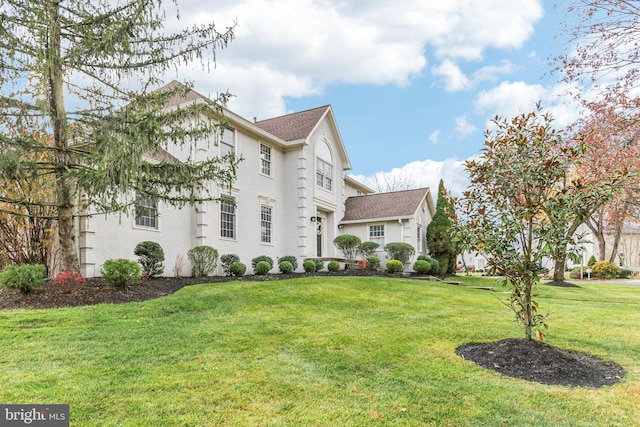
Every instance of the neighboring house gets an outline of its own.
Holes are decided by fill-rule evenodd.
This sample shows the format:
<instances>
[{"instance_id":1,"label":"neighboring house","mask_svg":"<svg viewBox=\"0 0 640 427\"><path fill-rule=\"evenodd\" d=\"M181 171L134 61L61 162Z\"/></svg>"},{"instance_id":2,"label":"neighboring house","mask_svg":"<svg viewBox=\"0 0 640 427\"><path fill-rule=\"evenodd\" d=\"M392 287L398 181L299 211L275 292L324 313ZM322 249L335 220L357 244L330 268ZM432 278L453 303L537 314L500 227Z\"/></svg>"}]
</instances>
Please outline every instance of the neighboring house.
<instances>
[{"instance_id":1,"label":"neighboring house","mask_svg":"<svg viewBox=\"0 0 640 427\"><path fill-rule=\"evenodd\" d=\"M435 213L435 208L429 187L409 190L347 197L345 204L345 214L338 226L344 234L352 234L358 236L364 241L373 241L379 244L378 254L384 264L386 260L383 248L387 243L398 242L410 243L416 250L416 256L427 252L426 241L426 230Z\"/></svg>"},{"instance_id":2,"label":"neighboring house","mask_svg":"<svg viewBox=\"0 0 640 427\"><path fill-rule=\"evenodd\" d=\"M351 165L332 109L329 105L266 120L251 122L225 109L225 117L228 127L219 141L209 140L199 141L191 151L178 146L168 146L167 152L147 158L151 162L169 159L174 161L199 160L232 152L244 159L238 166L236 183L229 189L207 184L211 195L226 197L229 201L211 202L176 208L134 195L138 208L127 214L102 214L95 211L80 219L79 251L82 274L86 277L97 277L105 260L113 258L136 258L132 251L138 243L148 240L158 242L165 252L164 275L170 276L179 257L186 258L187 251L195 246L208 245L217 249L219 254L236 254L249 267L253 258L266 254L274 259L286 255L293 255L302 260L306 258L338 258L342 256L332 243L338 234L351 230L365 241L375 237L382 242L405 241L416 245L419 252L424 252L424 231L433 214L433 203L428 189L413 190L381 197L368 211L371 218L355 217L347 207L354 203L350 200L382 195L357 196L372 193L371 189L346 176ZM185 98L172 100L170 107L191 102L203 102L204 97L193 90ZM189 275L191 270L188 264L182 274ZM385 231L383 238L378 234L379 226ZM384 210L382 215L376 206Z\"/></svg>"}]
</instances>

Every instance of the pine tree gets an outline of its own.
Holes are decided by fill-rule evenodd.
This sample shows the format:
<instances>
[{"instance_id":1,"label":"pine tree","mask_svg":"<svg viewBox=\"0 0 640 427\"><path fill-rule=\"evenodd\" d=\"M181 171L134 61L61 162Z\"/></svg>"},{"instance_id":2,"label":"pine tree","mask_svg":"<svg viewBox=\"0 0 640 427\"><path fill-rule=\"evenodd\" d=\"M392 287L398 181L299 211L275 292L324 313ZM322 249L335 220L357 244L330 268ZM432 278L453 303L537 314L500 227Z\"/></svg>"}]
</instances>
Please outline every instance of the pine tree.
<instances>
[{"instance_id":1,"label":"pine tree","mask_svg":"<svg viewBox=\"0 0 640 427\"><path fill-rule=\"evenodd\" d=\"M227 156L197 163L163 162L152 164L145 160L145 155L158 155L169 142L183 146L213 136L222 129L219 122L228 94L181 108L165 109L170 100L187 94L190 85L171 85L160 91L156 90L163 82L159 77L170 69L197 61L206 66L214 61L214 51L225 47L233 37L233 28L218 32L213 24L192 27L175 33L162 30L167 23L161 0L92 0L17 0L0 4L0 85L2 89L0 96L0 155L11 158L0 165L14 179L29 175L47 177L55 183L54 201L61 269L71 271L79 270L75 240L76 233L74 217L78 212L78 202L82 199L84 208L107 212L125 211L133 205L135 193L174 205L214 199L201 184L210 182L228 186L235 177L237 159ZM37 120L40 129L51 136L51 144L41 144L37 139L7 129L19 129L26 120ZM49 161L36 161L44 152ZM4 202L20 204L20 200L9 199Z\"/></svg>"},{"instance_id":2,"label":"pine tree","mask_svg":"<svg viewBox=\"0 0 640 427\"><path fill-rule=\"evenodd\" d=\"M455 272L456 258L458 253L455 242L452 238L453 233L452 228L452 218L453 208L447 195L443 180L440 180L435 214L432 220L427 227L427 245L430 255L438 261L439 265L439 275L451 274Z\"/></svg>"}]
</instances>

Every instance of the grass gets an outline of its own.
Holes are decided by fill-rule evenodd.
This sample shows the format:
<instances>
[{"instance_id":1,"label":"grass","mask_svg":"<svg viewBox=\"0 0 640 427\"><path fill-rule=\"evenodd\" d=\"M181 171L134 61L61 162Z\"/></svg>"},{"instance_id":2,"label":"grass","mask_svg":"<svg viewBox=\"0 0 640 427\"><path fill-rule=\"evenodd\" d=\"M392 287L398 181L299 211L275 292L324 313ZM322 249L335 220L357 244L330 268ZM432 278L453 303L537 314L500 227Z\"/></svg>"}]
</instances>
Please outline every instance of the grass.
<instances>
[{"instance_id":1,"label":"grass","mask_svg":"<svg viewBox=\"0 0 640 427\"><path fill-rule=\"evenodd\" d=\"M46 310L0 310L0 403L70 403L72 426L241 426L262 425L293 426L307 425L462 426L612 426L639 425L640 396L640 288L590 283L580 289L541 287L537 298L541 310L553 312L546 341L565 349L587 352L622 365L628 374L622 384L595 390L542 385L502 376L456 357L454 350L459 344L523 336L521 329L512 321L512 313L498 300L505 295L492 279L460 276L455 279L473 286L493 286L497 292L409 279L318 277L266 282L236 282L193 286L161 299L139 303Z\"/></svg>"}]
</instances>

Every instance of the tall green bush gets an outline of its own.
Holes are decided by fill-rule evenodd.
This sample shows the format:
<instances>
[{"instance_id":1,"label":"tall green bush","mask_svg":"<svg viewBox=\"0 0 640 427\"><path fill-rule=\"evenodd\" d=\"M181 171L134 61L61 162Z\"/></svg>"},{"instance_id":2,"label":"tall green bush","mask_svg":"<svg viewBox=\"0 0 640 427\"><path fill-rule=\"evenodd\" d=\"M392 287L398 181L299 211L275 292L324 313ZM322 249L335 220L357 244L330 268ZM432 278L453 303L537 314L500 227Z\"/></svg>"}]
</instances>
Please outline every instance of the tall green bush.
<instances>
[{"instance_id":1,"label":"tall green bush","mask_svg":"<svg viewBox=\"0 0 640 427\"><path fill-rule=\"evenodd\" d=\"M141 278L141 267L137 262L126 259L109 259L105 261L101 270L101 274L106 281L112 285L122 287L133 283Z\"/></svg>"},{"instance_id":2,"label":"tall green bush","mask_svg":"<svg viewBox=\"0 0 640 427\"><path fill-rule=\"evenodd\" d=\"M344 254L345 258L349 261L354 261L359 250L360 246L362 242L360 238L354 235L348 234L344 234L336 237L333 241L334 245Z\"/></svg>"},{"instance_id":3,"label":"tall green bush","mask_svg":"<svg viewBox=\"0 0 640 427\"><path fill-rule=\"evenodd\" d=\"M164 251L159 243L151 241L143 241L136 246L134 250L134 254L139 257L138 261L142 267L143 270L147 272L147 277L152 278L162 274L164 270L163 262L165 259Z\"/></svg>"},{"instance_id":4,"label":"tall green bush","mask_svg":"<svg viewBox=\"0 0 640 427\"><path fill-rule=\"evenodd\" d=\"M455 273L456 258L459 251L458 246L452 237L454 234L452 217L454 213L454 209L448 198L446 189L443 180L440 180L435 214L432 220L427 227L426 234L426 240L429 253L432 257L438 261L439 266L439 270L438 274L442 276Z\"/></svg>"},{"instance_id":5,"label":"tall green bush","mask_svg":"<svg viewBox=\"0 0 640 427\"><path fill-rule=\"evenodd\" d=\"M264 255L262 255L252 259L252 267L255 272L256 267L258 263L264 261L268 263L270 267L271 270L274 266L274 262L272 258L268 256Z\"/></svg>"},{"instance_id":6,"label":"tall green bush","mask_svg":"<svg viewBox=\"0 0 640 427\"><path fill-rule=\"evenodd\" d=\"M373 255L380 245L378 243L370 241L366 241L364 242L363 242L359 245L358 252L361 257L365 259L370 256Z\"/></svg>"},{"instance_id":7,"label":"tall green bush","mask_svg":"<svg viewBox=\"0 0 640 427\"><path fill-rule=\"evenodd\" d=\"M403 265L409 263L410 259L415 253L415 248L411 245L407 243L401 242L393 242L384 246L384 250L385 250L389 259L396 260L400 261Z\"/></svg>"},{"instance_id":8,"label":"tall green bush","mask_svg":"<svg viewBox=\"0 0 640 427\"><path fill-rule=\"evenodd\" d=\"M192 265L192 273L193 277L204 277L209 275L214 272L217 266L218 256L218 251L212 247L204 245L205 246L197 246L189 250L187 253L188 258Z\"/></svg>"},{"instance_id":9,"label":"tall green bush","mask_svg":"<svg viewBox=\"0 0 640 427\"><path fill-rule=\"evenodd\" d=\"M279 263L286 261L290 262L294 271L298 269L298 261L296 256L290 255L286 255L284 256L283 256L278 259Z\"/></svg>"},{"instance_id":10,"label":"tall green bush","mask_svg":"<svg viewBox=\"0 0 640 427\"><path fill-rule=\"evenodd\" d=\"M27 264L19 266L13 265L7 265L0 274L0 285L5 288L10 289L18 289L23 293L30 293L37 286L42 284L46 275L46 267L41 264Z\"/></svg>"}]
</instances>

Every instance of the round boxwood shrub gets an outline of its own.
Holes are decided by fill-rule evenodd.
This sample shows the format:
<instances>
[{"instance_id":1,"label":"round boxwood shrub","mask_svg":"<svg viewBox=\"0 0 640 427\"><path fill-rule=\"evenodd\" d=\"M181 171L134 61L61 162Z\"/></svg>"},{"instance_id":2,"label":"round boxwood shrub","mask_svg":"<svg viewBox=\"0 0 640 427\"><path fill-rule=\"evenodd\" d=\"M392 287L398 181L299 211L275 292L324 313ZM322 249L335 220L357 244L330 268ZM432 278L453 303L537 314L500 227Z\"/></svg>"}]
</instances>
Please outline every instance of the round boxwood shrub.
<instances>
[{"instance_id":1,"label":"round boxwood shrub","mask_svg":"<svg viewBox=\"0 0 640 427\"><path fill-rule=\"evenodd\" d=\"M430 274L435 275L437 275L439 272L439 262L437 259L433 258L432 257L429 261L431 268Z\"/></svg>"},{"instance_id":2,"label":"round boxwood shrub","mask_svg":"<svg viewBox=\"0 0 640 427\"><path fill-rule=\"evenodd\" d=\"M398 260L393 259L388 261L387 260L386 266L387 272L390 273L394 273L401 272L403 268L403 264L402 262Z\"/></svg>"},{"instance_id":3,"label":"round boxwood shrub","mask_svg":"<svg viewBox=\"0 0 640 427\"><path fill-rule=\"evenodd\" d=\"M246 271L246 265L241 262L237 261L235 262L234 262L230 265L229 270L230 274L234 276L239 277L244 275Z\"/></svg>"},{"instance_id":4,"label":"round boxwood shrub","mask_svg":"<svg viewBox=\"0 0 640 427\"><path fill-rule=\"evenodd\" d=\"M134 254L139 257L138 261L141 265L143 270L147 272L147 277L152 278L162 274L164 270L163 261L166 259L162 248L159 243L152 241L143 241L136 246L134 250Z\"/></svg>"},{"instance_id":5,"label":"round boxwood shrub","mask_svg":"<svg viewBox=\"0 0 640 427\"><path fill-rule=\"evenodd\" d=\"M339 270L340 268L340 263L334 260L335 261L330 261L327 265L327 270L330 272L335 272Z\"/></svg>"},{"instance_id":6,"label":"round boxwood shrub","mask_svg":"<svg viewBox=\"0 0 640 427\"><path fill-rule=\"evenodd\" d=\"M23 293L29 293L37 286L43 283L46 275L46 267L41 264L27 264L25 265L7 265L0 275L0 285L8 289L18 289Z\"/></svg>"},{"instance_id":7,"label":"round boxwood shrub","mask_svg":"<svg viewBox=\"0 0 640 427\"><path fill-rule=\"evenodd\" d=\"M256 265L254 269L255 274L258 275L266 275L271 269L272 268L268 261L259 261Z\"/></svg>"},{"instance_id":8,"label":"round boxwood shrub","mask_svg":"<svg viewBox=\"0 0 640 427\"><path fill-rule=\"evenodd\" d=\"M280 262L287 261L291 263L294 271L298 269L298 261L296 256L290 255L286 255L281 257L277 260Z\"/></svg>"},{"instance_id":9,"label":"round boxwood shrub","mask_svg":"<svg viewBox=\"0 0 640 427\"><path fill-rule=\"evenodd\" d=\"M109 283L115 286L125 286L133 283L137 281L141 278L141 267L137 262L126 259L107 259L103 265L101 272L104 279Z\"/></svg>"},{"instance_id":10,"label":"round boxwood shrub","mask_svg":"<svg viewBox=\"0 0 640 427\"><path fill-rule=\"evenodd\" d=\"M273 268L274 264L274 262L272 258L268 256L264 255L262 255L252 259L252 268L255 270L258 263L264 261L268 263L269 265L269 270Z\"/></svg>"},{"instance_id":11,"label":"round boxwood shrub","mask_svg":"<svg viewBox=\"0 0 640 427\"><path fill-rule=\"evenodd\" d=\"M417 274L422 275L430 274L432 268L430 263L426 260L418 260L413 264L413 269Z\"/></svg>"},{"instance_id":12,"label":"round boxwood shrub","mask_svg":"<svg viewBox=\"0 0 640 427\"><path fill-rule=\"evenodd\" d=\"M279 270L284 274L291 274L294 270L293 266L291 262L284 260L286 261L281 261L279 264Z\"/></svg>"},{"instance_id":13,"label":"round boxwood shrub","mask_svg":"<svg viewBox=\"0 0 640 427\"><path fill-rule=\"evenodd\" d=\"M315 261L311 259L308 259L303 262L303 268L305 272L310 273L315 272L316 268L316 263Z\"/></svg>"},{"instance_id":14,"label":"round boxwood shrub","mask_svg":"<svg viewBox=\"0 0 640 427\"><path fill-rule=\"evenodd\" d=\"M413 255L415 254L415 248L408 243L402 242L392 242L384 246L384 249L387 253L389 259L395 260L399 260L403 265L408 263Z\"/></svg>"},{"instance_id":15,"label":"round boxwood shrub","mask_svg":"<svg viewBox=\"0 0 640 427\"><path fill-rule=\"evenodd\" d=\"M315 271L319 271L323 269L324 267L324 263L323 261L319 259L316 259L314 260L315 264Z\"/></svg>"}]
</instances>

